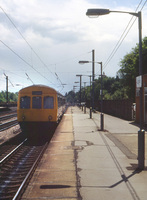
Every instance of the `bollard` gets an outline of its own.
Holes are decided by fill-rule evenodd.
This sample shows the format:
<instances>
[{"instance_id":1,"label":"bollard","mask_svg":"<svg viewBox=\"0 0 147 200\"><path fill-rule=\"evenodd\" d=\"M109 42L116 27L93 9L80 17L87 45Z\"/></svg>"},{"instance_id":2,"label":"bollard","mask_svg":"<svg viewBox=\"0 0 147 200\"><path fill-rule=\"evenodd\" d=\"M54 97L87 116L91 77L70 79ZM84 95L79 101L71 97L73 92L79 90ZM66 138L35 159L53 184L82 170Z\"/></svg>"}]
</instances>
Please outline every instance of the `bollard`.
<instances>
[{"instance_id":1,"label":"bollard","mask_svg":"<svg viewBox=\"0 0 147 200\"><path fill-rule=\"evenodd\" d=\"M143 129L141 130L139 130L138 133L138 168L141 170L143 170L145 166L145 130Z\"/></svg>"},{"instance_id":2,"label":"bollard","mask_svg":"<svg viewBox=\"0 0 147 200\"><path fill-rule=\"evenodd\" d=\"M92 107L90 107L90 120L92 117Z\"/></svg>"},{"instance_id":3,"label":"bollard","mask_svg":"<svg viewBox=\"0 0 147 200\"><path fill-rule=\"evenodd\" d=\"M104 114L102 112L100 116L101 116L101 123L100 121L101 125L101 131L103 131L104 127Z\"/></svg>"},{"instance_id":4,"label":"bollard","mask_svg":"<svg viewBox=\"0 0 147 200\"><path fill-rule=\"evenodd\" d=\"M82 106L82 112L83 110L83 104Z\"/></svg>"}]
</instances>

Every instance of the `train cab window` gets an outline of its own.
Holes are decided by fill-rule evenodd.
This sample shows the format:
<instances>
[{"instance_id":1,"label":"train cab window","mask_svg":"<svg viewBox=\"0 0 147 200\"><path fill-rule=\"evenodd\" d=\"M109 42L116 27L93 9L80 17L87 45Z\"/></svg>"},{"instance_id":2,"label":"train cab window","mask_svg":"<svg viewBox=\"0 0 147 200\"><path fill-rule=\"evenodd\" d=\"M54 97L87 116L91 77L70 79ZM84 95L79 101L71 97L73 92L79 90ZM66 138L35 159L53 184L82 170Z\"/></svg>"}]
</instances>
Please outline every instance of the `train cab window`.
<instances>
[{"instance_id":1,"label":"train cab window","mask_svg":"<svg viewBox=\"0 0 147 200\"><path fill-rule=\"evenodd\" d=\"M25 109L29 109L30 107L30 97L28 96L24 96L20 98L20 108Z\"/></svg>"},{"instance_id":2,"label":"train cab window","mask_svg":"<svg viewBox=\"0 0 147 200\"><path fill-rule=\"evenodd\" d=\"M36 96L32 98L32 108L35 109L41 109L42 107L42 98L38 96Z\"/></svg>"},{"instance_id":3,"label":"train cab window","mask_svg":"<svg viewBox=\"0 0 147 200\"><path fill-rule=\"evenodd\" d=\"M45 96L44 99L44 109L53 109L54 107L54 98L50 96Z\"/></svg>"}]
</instances>

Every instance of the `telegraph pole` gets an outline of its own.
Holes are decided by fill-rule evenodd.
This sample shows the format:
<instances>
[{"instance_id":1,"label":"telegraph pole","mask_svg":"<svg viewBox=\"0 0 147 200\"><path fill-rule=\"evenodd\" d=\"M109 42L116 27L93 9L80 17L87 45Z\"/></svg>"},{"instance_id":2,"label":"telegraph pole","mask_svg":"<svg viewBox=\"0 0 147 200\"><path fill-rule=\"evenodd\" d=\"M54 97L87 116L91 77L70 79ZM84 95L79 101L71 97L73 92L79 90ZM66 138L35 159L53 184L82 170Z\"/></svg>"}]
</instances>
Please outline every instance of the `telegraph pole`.
<instances>
[{"instance_id":1,"label":"telegraph pole","mask_svg":"<svg viewBox=\"0 0 147 200\"><path fill-rule=\"evenodd\" d=\"M6 76L6 88L7 100L7 105L8 103L8 76Z\"/></svg>"},{"instance_id":2,"label":"telegraph pole","mask_svg":"<svg viewBox=\"0 0 147 200\"><path fill-rule=\"evenodd\" d=\"M6 78L6 102L8 106L8 76L6 76L5 72L4 74Z\"/></svg>"},{"instance_id":3,"label":"telegraph pole","mask_svg":"<svg viewBox=\"0 0 147 200\"><path fill-rule=\"evenodd\" d=\"M82 79L82 75L77 75L75 76L80 77L80 108L81 106L81 89Z\"/></svg>"},{"instance_id":4,"label":"telegraph pole","mask_svg":"<svg viewBox=\"0 0 147 200\"><path fill-rule=\"evenodd\" d=\"M92 50L92 109L94 109L94 86L95 72L95 50Z\"/></svg>"}]
</instances>

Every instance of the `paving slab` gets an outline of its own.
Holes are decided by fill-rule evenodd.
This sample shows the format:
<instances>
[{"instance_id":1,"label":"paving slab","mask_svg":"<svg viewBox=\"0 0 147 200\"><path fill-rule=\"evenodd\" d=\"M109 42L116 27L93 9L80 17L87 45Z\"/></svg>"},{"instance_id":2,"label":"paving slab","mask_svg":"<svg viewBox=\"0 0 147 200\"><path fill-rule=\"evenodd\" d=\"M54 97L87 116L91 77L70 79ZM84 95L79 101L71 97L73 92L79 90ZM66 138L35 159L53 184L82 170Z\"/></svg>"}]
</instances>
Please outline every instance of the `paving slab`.
<instances>
[{"instance_id":1,"label":"paving slab","mask_svg":"<svg viewBox=\"0 0 147 200\"><path fill-rule=\"evenodd\" d=\"M74 148L72 148L74 141L73 131L72 120L71 110L69 109L64 116L63 119L57 128L53 137L41 160L25 192L21 198L25 200L40 199L48 199L57 200L55 199L73 200L78 199L77 182L76 172L75 159Z\"/></svg>"},{"instance_id":2,"label":"paving slab","mask_svg":"<svg viewBox=\"0 0 147 200\"><path fill-rule=\"evenodd\" d=\"M131 122L110 116L104 114L105 126L105 131L100 131L100 114L98 113L94 114L92 119L89 118L89 113L84 114L79 108L73 106L72 110L73 116L73 123L75 140L75 144L80 146L79 151L77 148L77 166L79 179L80 193L81 197L85 200L105 200L109 199L124 200L129 200L133 199L134 200L147 199L147 188L146 184L147 176L147 170L141 171L136 170L137 166L136 146L138 127Z\"/></svg>"},{"instance_id":3,"label":"paving slab","mask_svg":"<svg viewBox=\"0 0 147 200\"><path fill-rule=\"evenodd\" d=\"M36 199L73 200L119 200L147 200L147 168L143 172L136 169L138 164L137 155L137 137L138 127L131 122L117 118L108 115L104 115L105 125L104 124L105 131L100 131L100 113L93 113L93 118L89 119L89 113L84 114L78 107L70 107L64 116L53 137L48 147L27 188L27 189L22 198L26 200ZM147 166L147 158L144 163Z\"/></svg>"}]
</instances>

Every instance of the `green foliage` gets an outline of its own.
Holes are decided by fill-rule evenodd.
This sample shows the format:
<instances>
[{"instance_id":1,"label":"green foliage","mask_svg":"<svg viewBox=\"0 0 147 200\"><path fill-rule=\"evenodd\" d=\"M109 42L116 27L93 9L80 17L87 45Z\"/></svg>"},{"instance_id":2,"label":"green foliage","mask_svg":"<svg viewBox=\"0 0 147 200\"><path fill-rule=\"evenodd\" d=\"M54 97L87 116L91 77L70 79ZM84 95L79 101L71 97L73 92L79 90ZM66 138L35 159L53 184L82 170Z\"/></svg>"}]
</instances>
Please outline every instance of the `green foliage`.
<instances>
[{"instance_id":1,"label":"green foliage","mask_svg":"<svg viewBox=\"0 0 147 200\"><path fill-rule=\"evenodd\" d=\"M65 95L67 102L72 103L73 103L77 102L78 98L78 93L73 92L75 91L71 91L65 94Z\"/></svg>"},{"instance_id":2,"label":"green foliage","mask_svg":"<svg viewBox=\"0 0 147 200\"><path fill-rule=\"evenodd\" d=\"M129 98L128 97L126 91L127 90L123 87L121 79L119 77L113 78L115 77L109 77L105 76L104 78L103 76L103 99L108 100L125 99ZM101 87L100 80L102 78L99 78L96 83L99 83L96 86L96 90L99 91L100 91ZM98 99L101 99L101 97L99 93Z\"/></svg>"},{"instance_id":3,"label":"green foliage","mask_svg":"<svg viewBox=\"0 0 147 200\"><path fill-rule=\"evenodd\" d=\"M103 99L108 100L123 99L127 99L128 97L126 91L127 90L123 87L121 79L119 77L113 78L115 77L111 77L103 76ZM97 79L96 78L94 85L94 95L95 101L100 100L101 98L100 92L101 88L101 77ZM91 91L89 86L85 87L87 88L82 88L81 91L81 102L85 102L86 100L90 100L91 98L92 92L92 88L91 86ZM80 92L75 93L72 91L70 91L66 96L67 101L71 103L76 102L78 102L80 98Z\"/></svg>"},{"instance_id":4,"label":"green foliage","mask_svg":"<svg viewBox=\"0 0 147 200\"><path fill-rule=\"evenodd\" d=\"M18 97L18 93L14 93L8 92L8 102L17 102ZM3 92L0 92L0 103L7 102L7 95L5 91L1 91Z\"/></svg>"},{"instance_id":5,"label":"green foliage","mask_svg":"<svg viewBox=\"0 0 147 200\"><path fill-rule=\"evenodd\" d=\"M135 87L136 78L139 74L139 48L138 43L135 48L132 49L130 53L126 54L120 63L120 68L121 68L117 73L117 74L116 78L112 77L103 76L103 99L109 100L124 99L131 99L135 102ZM142 48L143 70L143 74L147 74L147 37L145 37L142 42ZM97 79L96 78L94 85L94 95L95 101L100 100L101 98L100 92L101 88L101 77ZM90 100L91 96L90 88L89 86L85 88L85 91L82 87L81 98L82 96L82 101L85 101L86 99ZM78 98L79 100L79 91L78 93L74 93L74 98L72 95L72 99L76 102Z\"/></svg>"},{"instance_id":6,"label":"green foliage","mask_svg":"<svg viewBox=\"0 0 147 200\"><path fill-rule=\"evenodd\" d=\"M139 47L137 44L136 47L132 49L132 51L124 56L125 57L121 60L120 65L121 68L118 72L118 76L121 78L122 84L126 89L127 96L135 100L135 82L136 78L139 74ZM142 42L142 57L143 61L142 65L143 69L143 74L147 74L147 37L145 37Z\"/></svg>"}]
</instances>

